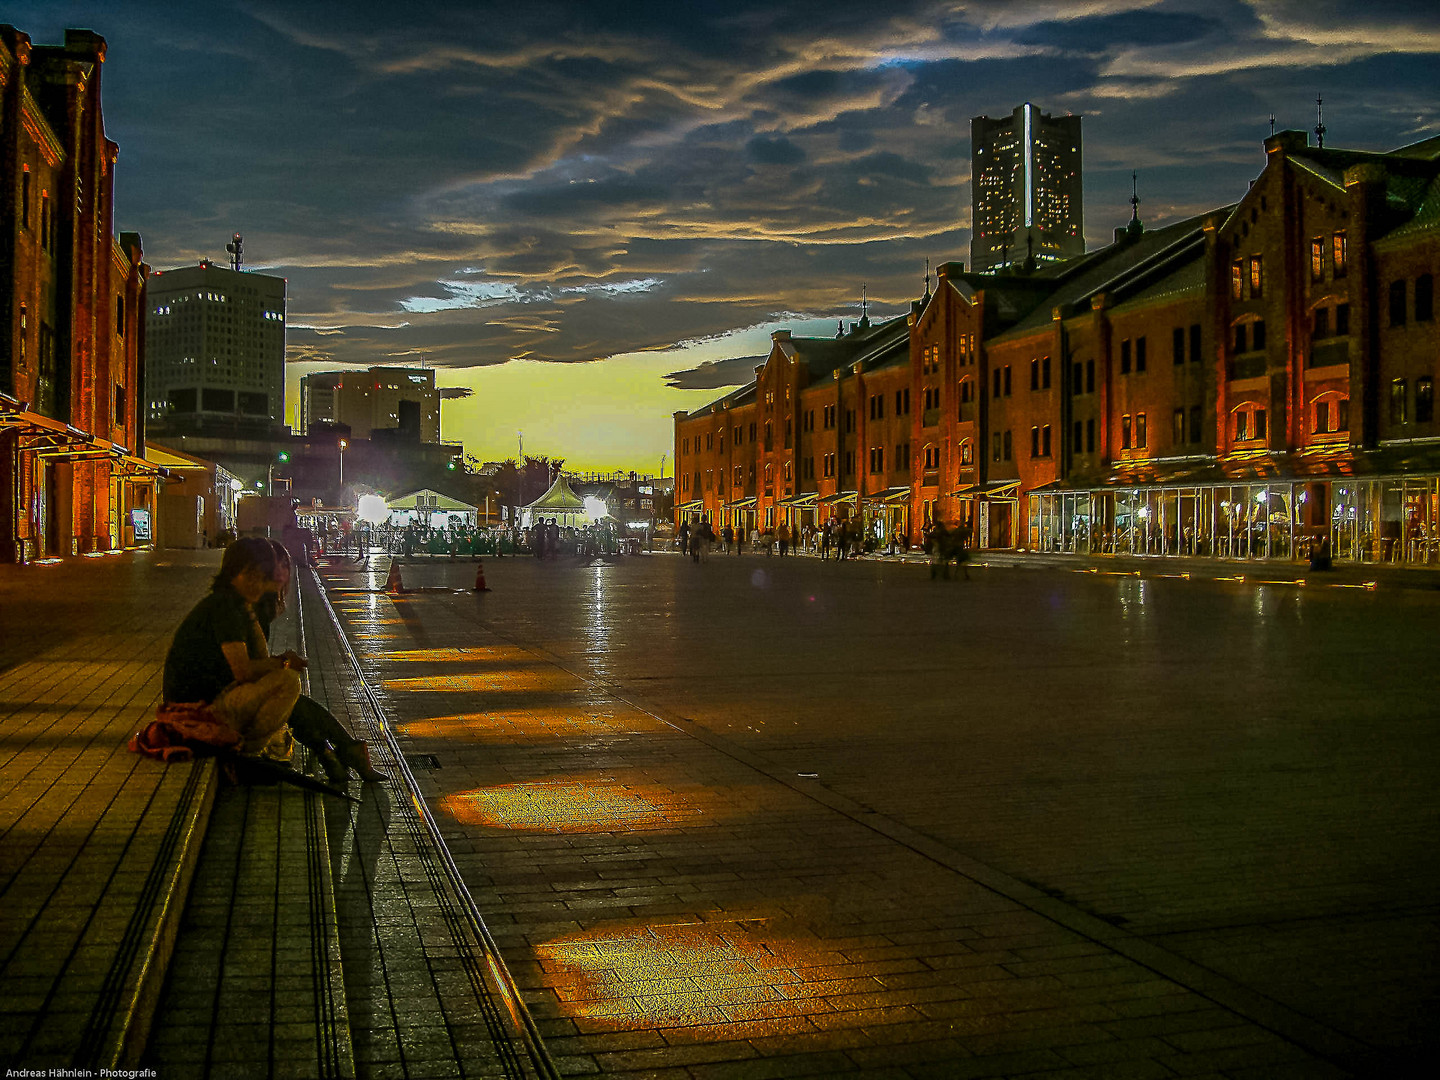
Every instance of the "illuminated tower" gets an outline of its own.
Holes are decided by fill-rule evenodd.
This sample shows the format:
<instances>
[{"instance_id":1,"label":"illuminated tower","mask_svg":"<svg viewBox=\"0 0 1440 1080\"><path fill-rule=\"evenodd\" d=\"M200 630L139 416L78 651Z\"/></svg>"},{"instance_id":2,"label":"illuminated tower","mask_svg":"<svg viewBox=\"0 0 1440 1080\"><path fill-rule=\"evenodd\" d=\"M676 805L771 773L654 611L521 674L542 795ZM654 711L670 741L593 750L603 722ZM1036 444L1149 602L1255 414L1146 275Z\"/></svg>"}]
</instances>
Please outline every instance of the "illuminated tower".
<instances>
[{"instance_id":1,"label":"illuminated tower","mask_svg":"<svg viewBox=\"0 0 1440 1080\"><path fill-rule=\"evenodd\" d=\"M1070 258L1084 253L1081 120L1079 116L1052 117L1028 102L1016 108L1009 117L996 120L983 116L971 120L973 217L971 253L972 269L983 272L1025 263L1029 257L1038 262Z\"/></svg>"}]
</instances>

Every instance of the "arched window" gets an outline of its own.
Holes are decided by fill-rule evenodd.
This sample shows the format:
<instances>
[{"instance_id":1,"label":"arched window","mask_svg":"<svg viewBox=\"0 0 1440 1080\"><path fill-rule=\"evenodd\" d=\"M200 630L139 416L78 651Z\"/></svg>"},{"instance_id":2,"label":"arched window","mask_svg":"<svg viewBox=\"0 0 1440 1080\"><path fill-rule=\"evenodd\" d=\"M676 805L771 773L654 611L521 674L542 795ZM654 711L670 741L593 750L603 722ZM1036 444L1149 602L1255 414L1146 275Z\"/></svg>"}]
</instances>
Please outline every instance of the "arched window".
<instances>
[{"instance_id":1,"label":"arched window","mask_svg":"<svg viewBox=\"0 0 1440 1080\"><path fill-rule=\"evenodd\" d=\"M1235 442L1263 442L1267 434L1267 418L1266 409L1253 402L1245 402L1232 409L1232 434Z\"/></svg>"},{"instance_id":2,"label":"arched window","mask_svg":"<svg viewBox=\"0 0 1440 1080\"><path fill-rule=\"evenodd\" d=\"M973 444L971 439L965 439L960 442L961 466L968 466L973 464Z\"/></svg>"},{"instance_id":3,"label":"arched window","mask_svg":"<svg viewBox=\"0 0 1440 1080\"><path fill-rule=\"evenodd\" d=\"M1311 430L1314 434L1322 435L1347 432L1349 399L1343 392L1333 391L1318 395L1313 399L1310 406Z\"/></svg>"}]
</instances>

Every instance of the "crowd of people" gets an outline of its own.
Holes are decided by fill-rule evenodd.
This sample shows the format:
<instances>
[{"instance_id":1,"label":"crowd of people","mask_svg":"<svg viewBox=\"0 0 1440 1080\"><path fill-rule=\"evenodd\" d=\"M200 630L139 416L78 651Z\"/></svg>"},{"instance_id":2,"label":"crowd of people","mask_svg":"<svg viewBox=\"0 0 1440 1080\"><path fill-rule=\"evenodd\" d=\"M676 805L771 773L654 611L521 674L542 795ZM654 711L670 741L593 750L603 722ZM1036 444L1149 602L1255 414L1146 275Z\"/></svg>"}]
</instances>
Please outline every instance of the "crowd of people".
<instances>
[{"instance_id":1,"label":"crowd of people","mask_svg":"<svg viewBox=\"0 0 1440 1080\"><path fill-rule=\"evenodd\" d=\"M677 548L696 562L702 561L718 545L724 554L743 554L748 544L750 551L783 557L805 551L825 560L833 558L842 561L868 554L906 554L911 548L908 537L898 525L888 532L878 520L867 530L855 519L832 518L817 528L809 524L794 526L784 522L772 528L746 530L727 524L717 533L708 519L682 523L676 539ZM944 557L936 566L947 568L952 561L962 566L968 554L971 532L967 525L951 528L941 522L934 522L925 529L923 548L934 560L943 551Z\"/></svg>"}]
</instances>

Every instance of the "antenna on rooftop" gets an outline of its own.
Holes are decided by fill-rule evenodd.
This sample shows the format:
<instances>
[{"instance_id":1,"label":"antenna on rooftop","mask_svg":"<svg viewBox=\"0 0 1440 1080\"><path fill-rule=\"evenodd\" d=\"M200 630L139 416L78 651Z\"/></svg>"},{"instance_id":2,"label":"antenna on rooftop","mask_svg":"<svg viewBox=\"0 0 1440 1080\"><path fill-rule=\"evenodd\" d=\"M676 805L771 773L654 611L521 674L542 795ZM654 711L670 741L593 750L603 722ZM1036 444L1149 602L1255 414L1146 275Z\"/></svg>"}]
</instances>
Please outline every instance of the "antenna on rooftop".
<instances>
[{"instance_id":1,"label":"antenna on rooftop","mask_svg":"<svg viewBox=\"0 0 1440 1080\"><path fill-rule=\"evenodd\" d=\"M1132 207L1132 222L1138 222L1138 207L1140 203L1138 196L1138 172L1132 169L1132 195L1129 201Z\"/></svg>"},{"instance_id":2,"label":"antenna on rooftop","mask_svg":"<svg viewBox=\"0 0 1440 1080\"><path fill-rule=\"evenodd\" d=\"M226 249L230 256L231 269L237 272L241 270L243 259L243 240L242 235L238 233L233 234L232 241L226 245Z\"/></svg>"},{"instance_id":3,"label":"antenna on rooftop","mask_svg":"<svg viewBox=\"0 0 1440 1080\"><path fill-rule=\"evenodd\" d=\"M862 318L868 318L868 293L867 295L868 286L866 283L862 283Z\"/></svg>"},{"instance_id":4,"label":"antenna on rooftop","mask_svg":"<svg viewBox=\"0 0 1440 1080\"><path fill-rule=\"evenodd\" d=\"M1270 136L1274 136L1275 130L1276 118L1273 112L1269 115Z\"/></svg>"},{"instance_id":5,"label":"antenna on rooftop","mask_svg":"<svg viewBox=\"0 0 1440 1080\"><path fill-rule=\"evenodd\" d=\"M1317 95L1316 101L1317 109L1317 123L1314 130L1317 136L1319 149L1324 147L1324 137L1327 129L1323 123L1323 98Z\"/></svg>"}]
</instances>

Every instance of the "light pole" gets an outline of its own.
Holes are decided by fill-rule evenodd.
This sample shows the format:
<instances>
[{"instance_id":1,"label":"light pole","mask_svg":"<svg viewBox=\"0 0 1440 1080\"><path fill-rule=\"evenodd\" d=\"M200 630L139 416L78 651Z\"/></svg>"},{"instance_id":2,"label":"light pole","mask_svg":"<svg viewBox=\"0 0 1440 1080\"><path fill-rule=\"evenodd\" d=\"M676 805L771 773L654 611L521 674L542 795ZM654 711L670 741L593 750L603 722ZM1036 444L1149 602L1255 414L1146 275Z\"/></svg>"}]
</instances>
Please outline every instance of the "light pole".
<instances>
[{"instance_id":1,"label":"light pole","mask_svg":"<svg viewBox=\"0 0 1440 1080\"><path fill-rule=\"evenodd\" d=\"M273 498L274 469L277 462L281 464L288 463L290 459L288 452L280 451L275 459L270 462L267 473L267 494Z\"/></svg>"},{"instance_id":2,"label":"light pole","mask_svg":"<svg viewBox=\"0 0 1440 1080\"><path fill-rule=\"evenodd\" d=\"M346 439L341 438L338 443L339 455L339 477L340 497L343 501L344 471L344 454L348 444Z\"/></svg>"}]
</instances>

